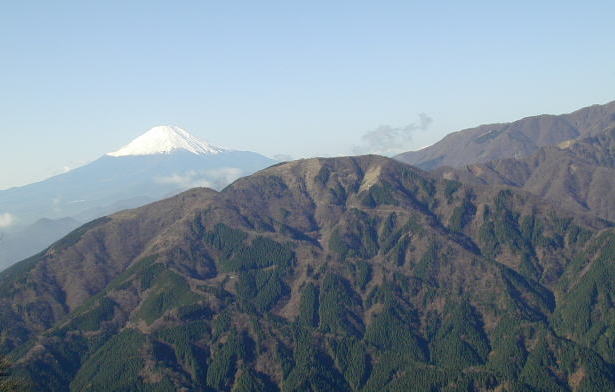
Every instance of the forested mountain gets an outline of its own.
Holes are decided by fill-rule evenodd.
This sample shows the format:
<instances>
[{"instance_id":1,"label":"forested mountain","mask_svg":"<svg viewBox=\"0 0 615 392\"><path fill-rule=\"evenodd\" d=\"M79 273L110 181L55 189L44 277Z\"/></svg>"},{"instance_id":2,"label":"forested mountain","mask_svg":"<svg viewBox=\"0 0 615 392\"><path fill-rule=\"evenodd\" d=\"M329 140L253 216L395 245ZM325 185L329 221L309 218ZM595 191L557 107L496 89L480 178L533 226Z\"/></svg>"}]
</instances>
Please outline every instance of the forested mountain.
<instances>
[{"instance_id":1,"label":"forested mountain","mask_svg":"<svg viewBox=\"0 0 615 392\"><path fill-rule=\"evenodd\" d=\"M615 229L609 221L550 203L526 191L503 186L468 185L444 179L384 157L367 156L350 158L312 159L280 164L239 180L220 192L199 187L169 199L93 221L68 235L41 254L19 263L0 274L0 318L2 351L16 361L19 375L30 378L39 391L466 391L602 391L615 389L615 313L612 306L615 277Z\"/></svg>"},{"instance_id":2,"label":"forested mountain","mask_svg":"<svg viewBox=\"0 0 615 392\"><path fill-rule=\"evenodd\" d=\"M610 126L615 125L615 101L604 105L595 105L581 109L569 114L559 115L544 115L529 117L510 123L481 125L481 126L452 133L433 145L417 151L412 151L401 154L395 158L401 161L428 170L446 166L458 168L469 164L484 163L489 161L510 158L523 158L535 153L540 147L555 145L569 140L597 135Z\"/></svg>"},{"instance_id":3,"label":"forested mountain","mask_svg":"<svg viewBox=\"0 0 615 392\"><path fill-rule=\"evenodd\" d=\"M447 178L473 183L503 185L518 187L559 204L567 208L590 212L604 218L615 222L615 198L611 195L615 185L615 127L611 127L594 136L562 143L558 146L543 147L537 152L527 158L498 160L481 164L475 164L456 169L448 168L437 169L435 173Z\"/></svg>"}]
</instances>

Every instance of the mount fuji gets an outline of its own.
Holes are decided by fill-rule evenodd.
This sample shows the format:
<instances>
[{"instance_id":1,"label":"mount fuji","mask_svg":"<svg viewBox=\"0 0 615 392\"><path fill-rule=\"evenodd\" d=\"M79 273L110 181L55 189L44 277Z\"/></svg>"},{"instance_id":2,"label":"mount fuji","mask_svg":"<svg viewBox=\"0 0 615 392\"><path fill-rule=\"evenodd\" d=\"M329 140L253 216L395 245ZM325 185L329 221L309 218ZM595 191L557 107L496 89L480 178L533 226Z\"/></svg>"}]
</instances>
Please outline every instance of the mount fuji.
<instances>
[{"instance_id":1,"label":"mount fuji","mask_svg":"<svg viewBox=\"0 0 615 392\"><path fill-rule=\"evenodd\" d=\"M0 269L12 263L39 251L83 222L124 209L137 207L175 194L193 187L207 187L219 190L239 178L270 166L277 162L254 152L233 150L215 146L200 140L183 129L175 126L156 126L116 151L108 153L88 164L40 182L0 191L0 215L10 216L15 223L11 231L5 228L0 234ZM41 226L48 227L51 232L37 238L44 238L43 243L26 234L32 230L31 225L35 225L39 231ZM63 224L49 224L56 220Z\"/></svg>"},{"instance_id":2,"label":"mount fuji","mask_svg":"<svg viewBox=\"0 0 615 392\"><path fill-rule=\"evenodd\" d=\"M181 128L174 126L158 126L151 129L131 142L127 145L114 152L109 153L106 155L115 157L136 156L163 154L170 154L176 152L183 151L199 155L214 155L231 151L229 150L211 145L198 139Z\"/></svg>"}]
</instances>

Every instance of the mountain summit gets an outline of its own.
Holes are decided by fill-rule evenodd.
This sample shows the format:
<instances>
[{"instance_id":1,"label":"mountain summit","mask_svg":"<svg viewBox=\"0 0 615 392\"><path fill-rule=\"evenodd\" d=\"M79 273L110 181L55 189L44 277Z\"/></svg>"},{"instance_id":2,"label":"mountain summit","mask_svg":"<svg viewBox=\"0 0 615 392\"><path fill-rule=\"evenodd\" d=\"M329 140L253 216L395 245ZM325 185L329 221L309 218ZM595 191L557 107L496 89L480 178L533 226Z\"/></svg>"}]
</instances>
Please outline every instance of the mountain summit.
<instances>
[{"instance_id":1,"label":"mountain summit","mask_svg":"<svg viewBox=\"0 0 615 392\"><path fill-rule=\"evenodd\" d=\"M198 155L215 154L226 151L225 149L211 145L198 139L180 127L174 126L156 126L118 150L107 154L114 157L151 155L160 154L166 154L182 150Z\"/></svg>"},{"instance_id":2,"label":"mountain summit","mask_svg":"<svg viewBox=\"0 0 615 392\"><path fill-rule=\"evenodd\" d=\"M37 183L0 191L0 214L10 214L18 224L11 227L13 231L21 231L9 236L6 229L0 230L0 270L14 262L37 252L75 227L78 222L84 222L123 209L136 207L177 193L193 187L202 186L217 189L223 188L241 176L248 175L272 165L275 161L257 153L220 148L201 141L183 129L173 126L156 126L117 151L109 153L90 163L65 173ZM42 217L58 221L53 224L36 224ZM37 233L37 239L46 239L41 243L31 239L32 233ZM48 234L40 234L46 227Z\"/></svg>"}]
</instances>

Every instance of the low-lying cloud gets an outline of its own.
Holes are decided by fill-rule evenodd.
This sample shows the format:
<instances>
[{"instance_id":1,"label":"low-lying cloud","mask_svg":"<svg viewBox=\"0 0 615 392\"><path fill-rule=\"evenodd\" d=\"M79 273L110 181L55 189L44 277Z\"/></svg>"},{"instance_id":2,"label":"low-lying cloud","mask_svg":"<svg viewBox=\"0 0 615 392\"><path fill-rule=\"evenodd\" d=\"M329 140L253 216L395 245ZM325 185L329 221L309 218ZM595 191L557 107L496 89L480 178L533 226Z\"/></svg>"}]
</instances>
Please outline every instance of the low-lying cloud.
<instances>
[{"instance_id":1,"label":"low-lying cloud","mask_svg":"<svg viewBox=\"0 0 615 392\"><path fill-rule=\"evenodd\" d=\"M273 156L273 160L274 159L280 162L285 162L294 160L294 159L291 155L287 154L277 154Z\"/></svg>"},{"instance_id":2,"label":"low-lying cloud","mask_svg":"<svg viewBox=\"0 0 615 392\"><path fill-rule=\"evenodd\" d=\"M175 185L179 188L186 189L198 187L207 187L220 190L245 174L242 169L231 167L224 167L222 168L210 169L202 171L196 171L194 170L182 173L154 178L157 183Z\"/></svg>"},{"instance_id":3,"label":"low-lying cloud","mask_svg":"<svg viewBox=\"0 0 615 392\"><path fill-rule=\"evenodd\" d=\"M361 139L363 143L353 148L353 153L358 154L373 154L390 155L403 152L409 149L415 133L421 131L427 130L433 121L433 119L423 112L418 115L418 121L402 127L395 127L388 125L383 125L362 135Z\"/></svg>"},{"instance_id":4,"label":"low-lying cloud","mask_svg":"<svg viewBox=\"0 0 615 392\"><path fill-rule=\"evenodd\" d=\"M0 214L0 228L7 228L11 226L15 223L15 219L16 220L14 215L10 213L4 213Z\"/></svg>"}]
</instances>

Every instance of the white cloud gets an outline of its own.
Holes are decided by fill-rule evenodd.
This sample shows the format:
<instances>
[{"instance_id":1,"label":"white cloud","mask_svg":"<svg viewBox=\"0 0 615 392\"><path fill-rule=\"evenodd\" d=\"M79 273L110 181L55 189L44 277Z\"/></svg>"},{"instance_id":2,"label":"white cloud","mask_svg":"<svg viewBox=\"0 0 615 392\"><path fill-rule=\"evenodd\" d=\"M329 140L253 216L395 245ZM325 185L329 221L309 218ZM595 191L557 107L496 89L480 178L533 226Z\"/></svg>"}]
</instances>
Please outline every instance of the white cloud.
<instances>
[{"instance_id":1,"label":"white cloud","mask_svg":"<svg viewBox=\"0 0 615 392\"><path fill-rule=\"evenodd\" d=\"M62 200L60 197L56 197L52 199L52 210L56 213L58 214L62 212L61 203L62 205Z\"/></svg>"},{"instance_id":2,"label":"white cloud","mask_svg":"<svg viewBox=\"0 0 615 392\"><path fill-rule=\"evenodd\" d=\"M183 174L175 174L168 176L156 177L155 179L156 183L165 184L177 185L178 187L185 188L189 187L194 184L198 175L196 171L190 171Z\"/></svg>"},{"instance_id":3,"label":"white cloud","mask_svg":"<svg viewBox=\"0 0 615 392\"><path fill-rule=\"evenodd\" d=\"M9 213L2 213L4 214L0 214L0 228L7 228L13 225L14 224L16 219L15 216Z\"/></svg>"},{"instance_id":4,"label":"white cloud","mask_svg":"<svg viewBox=\"0 0 615 392\"><path fill-rule=\"evenodd\" d=\"M407 151L415 133L421 131L428 129L434 119L423 113L419 113L419 122L412 123L401 127L393 127L389 125L383 125L362 135L362 144L353 148L354 154L367 154L372 153L386 155L390 155L402 152Z\"/></svg>"},{"instance_id":5,"label":"white cloud","mask_svg":"<svg viewBox=\"0 0 615 392\"><path fill-rule=\"evenodd\" d=\"M223 168L215 169L211 169L204 172L205 176L212 179L212 181L222 184L225 186L236 180L245 174L242 169L231 167L225 167Z\"/></svg>"},{"instance_id":6,"label":"white cloud","mask_svg":"<svg viewBox=\"0 0 615 392\"><path fill-rule=\"evenodd\" d=\"M221 189L223 188L240 177L244 174L242 170L238 168L228 167L224 167L225 168L212 169L199 172L193 170L180 174L175 174L167 176L158 177L154 179L157 183L175 185L179 188L186 189L197 187L207 187L215 189Z\"/></svg>"},{"instance_id":7,"label":"white cloud","mask_svg":"<svg viewBox=\"0 0 615 392\"><path fill-rule=\"evenodd\" d=\"M291 161L294 159L291 155L287 154L278 154L273 156L274 159L281 162L290 161Z\"/></svg>"}]
</instances>

